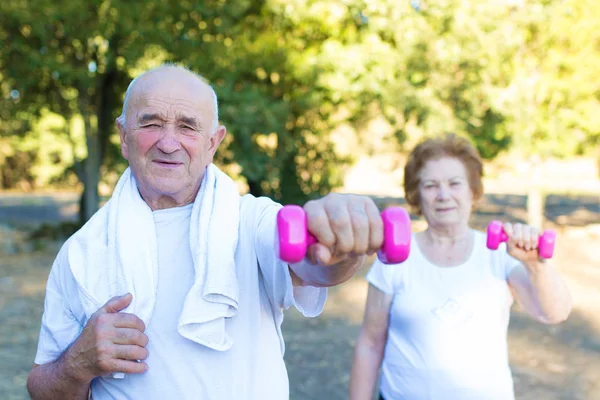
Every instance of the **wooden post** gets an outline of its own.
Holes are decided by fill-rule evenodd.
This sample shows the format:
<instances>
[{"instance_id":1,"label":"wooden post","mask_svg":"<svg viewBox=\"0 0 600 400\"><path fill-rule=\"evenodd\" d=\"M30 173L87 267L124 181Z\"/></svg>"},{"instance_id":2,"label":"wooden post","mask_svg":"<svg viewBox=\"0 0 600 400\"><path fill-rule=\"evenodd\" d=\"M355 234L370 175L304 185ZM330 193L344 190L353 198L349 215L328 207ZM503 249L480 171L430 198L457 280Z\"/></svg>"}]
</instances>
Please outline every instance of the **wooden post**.
<instances>
[{"instance_id":1,"label":"wooden post","mask_svg":"<svg viewBox=\"0 0 600 400\"><path fill-rule=\"evenodd\" d=\"M531 165L531 179L528 192L527 203L527 223L532 226L540 230L543 230L545 205L545 194L543 191L541 181L541 163L539 158L533 158Z\"/></svg>"}]
</instances>

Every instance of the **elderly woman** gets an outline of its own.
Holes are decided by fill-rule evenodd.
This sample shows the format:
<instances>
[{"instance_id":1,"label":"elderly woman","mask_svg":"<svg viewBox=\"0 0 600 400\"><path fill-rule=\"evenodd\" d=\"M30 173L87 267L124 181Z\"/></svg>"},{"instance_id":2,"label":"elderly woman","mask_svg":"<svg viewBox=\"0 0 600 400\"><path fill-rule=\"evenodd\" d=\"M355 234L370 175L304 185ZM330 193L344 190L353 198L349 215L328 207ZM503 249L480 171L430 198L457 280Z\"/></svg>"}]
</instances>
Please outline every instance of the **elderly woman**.
<instances>
[{"instance_id":1,"label":"elderly woman","mask_svg":"<svg viewBox=\"0 0 600 400\"><path fill-rule=\"evenodd\" d=\"M509 241L495 251L486 248L486 235L468 226L474 204L483 194L482 179L483 167L478 151L465 139L451 134L441 138L429 139L417 145L410 155L405 170L404 184L407 203L428 222L423 232L413 234L411 253L406 262L398 265L386 265L376 260L367 276L369 287L364 319L356 345L350 381L350 400L372 399L381 366L378 398L388 400L406 399L415 400L514 400L513 383L507 355L507 330L511 306L515 298L535 320L545 324L555 324L564 321L571 311L571 299L567 287L550 261L539 259L537 247L539 232L533 227L517 223L503 223Z\"/></svg>"}]
</instances>

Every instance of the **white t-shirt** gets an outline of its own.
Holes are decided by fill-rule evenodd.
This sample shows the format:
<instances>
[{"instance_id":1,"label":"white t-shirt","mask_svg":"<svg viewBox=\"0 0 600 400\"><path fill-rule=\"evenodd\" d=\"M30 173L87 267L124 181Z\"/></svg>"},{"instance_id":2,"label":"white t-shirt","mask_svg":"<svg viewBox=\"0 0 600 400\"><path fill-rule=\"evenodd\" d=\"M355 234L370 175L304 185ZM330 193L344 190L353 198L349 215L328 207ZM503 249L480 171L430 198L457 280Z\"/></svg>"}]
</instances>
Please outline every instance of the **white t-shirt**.
<instances>
[{"instance_id":1,"label":"white t-shirt","mask_svg":"<svg viewBox=\"0 0 600 400\"><path fill-rule=\"evenodd\" d=\"M207 348L183 337L177 332L177 323L186 296L194 280L194 269L189 243L189 229L192 205L153 212L157 235L159 278L154 313L145 333L149 337L147 362L149 369L142 375L130 374L123 379L108 377L96 378L92 384L92 399L136 399L287 400L289 396L288 376L283 358L284 344L281 329L283 310L293 305L308 317L316 316L322 311L327 295L327 289L310 287L294 288L287 264L277 260L275 251L276 214L280 206L268 199L246 195L241 199L239 244L236 253L236 265L250 265L246 260L257 259L256 268L240 268L236 271L239 285L239 308L236 316L226 321L226 328L234 343L230 350L221 352ZM67 241L57 256L49 276L40 336L35 363L42 364L55 361L79 335L87 321L77 293L75 281L68 264Z\"/></svg>"},{"instance_id":2,"label":"white t-shirt","mask_svg":"<svg viewBox=\"0 0 600 400\"><path fill-rule=\"evenodd\" d=\"M494 252L486 248L484 233L476 232L474 248L469 258L464 264L453 267L439 267L428 261L421 252L414 236L409 258L403 264L386 265L376 260L366 277L369 282L384 292L394 296L390 309L388 336L382 363L380 390L385 399L437 400L514 400L512 377L508 362L507 343L507 331L513 299L507 284L508 275L518 262L507 254L505 245Z\"/></svg>"}]
</instances>

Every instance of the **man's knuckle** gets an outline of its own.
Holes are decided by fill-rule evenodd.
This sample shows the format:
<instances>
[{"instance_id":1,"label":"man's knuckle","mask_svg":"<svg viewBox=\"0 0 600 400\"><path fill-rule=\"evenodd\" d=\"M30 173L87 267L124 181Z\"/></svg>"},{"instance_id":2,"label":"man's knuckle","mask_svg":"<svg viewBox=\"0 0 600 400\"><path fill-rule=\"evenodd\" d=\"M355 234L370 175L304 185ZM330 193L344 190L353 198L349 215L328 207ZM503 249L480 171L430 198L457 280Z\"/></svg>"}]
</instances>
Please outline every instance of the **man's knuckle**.
<instances>
[{"instance_id":1,"label":"man's knuckle","mask_svg":"<svg viewBox=\"0 0 600 400\"><path fill-rule=\"evenodd\" d=\"M365 215L359 215L354 217L352 220L353 225L355 230L361 232L368 231L369 227L369 221L366 217Z\"/></svg>"},{"instance_id":2,"label":"man's knuckle","mask_svg":"<svg viewBox=\"0 0 600 400\"><path fill-rule=\"evenodd\" d=\"M140 331L139 330L135 330L135 331L131 333L131 339L137 343L142 343L144 334Z\"/></svg>"},{"instance_id":3,"label":"man's knuckle","mask_svg":"<svg viewBox=\"0 0 600 400\"><path fill-rule=\"evenodd\" d=\"M103 325L99 324L98 324L96 325L95 325L92 331L93 333L93 337L95 337L98 341L103 339L107 334L105 329L104 329Z\"/></svg>"},{"instance_id":4,"label":"man's knuckle","mask_svg":"<svg viewBox=\"0 0 600 400\"><path fill-rule=\"evenodd\" d=\"M137 357L136 351L134 346L122 346L120 352L121 358L130 359L136 359Z\"/></svg>"},{"instance_id":5,"label":"man's knuckle","mask_svg":"<svg viewBox=\"0 0 600 400\"><path fill-rule=\"evenodd\" d=\"M97 317L97 321L98 325L107 325L112 323L112 319L113 319L111 315L107 313L102 313Z\"/></svg>"},{"instance_id":6,"label":"man's knuckle","mask_svg":"<svg viewBox=\"0 0 600 400\"><path fill-rule=\"evenodd\" d=\"M108 359L99 359L96 364L98 368L102 371L110 371L112 367L113 363Z\"/></svg>"},{"instance_id":7,"label":"man's knuckle","mask_svg":"<svg viewBox=\"0 0 600 400\"><path fill-rule=\"evenodd\" d=\"M384 224L382 218L373 218L369 220L369 223L372 228L373 231L382 231L384 227Z\"/></svg>"},{"instance_id":8,"label":"man's knuckle","mask_svg":"<svg viewBox=\"0 0 600 400\"><path fill-rule=\"evenodd\" d=\"M311 231L321 231L326 230L329 225L330 225L328 220L326 216L324 215L319 215L309 220L309 227Z\"/></svg>"},{"instance_id":9,"label":"man's knuckle","mask_svg":"<svg viewBox=\"0 0 600 400\"><path fill-rule=\"evenodd\" d=\"M304 208L305 212L312 212L316 209L314 208L318 208L318 204L316 200L308 200L310 201L306 202L303 208Z\"/></svg>"},{"instance_id":10,"label":"man's knuckle","mask_svg":"<svg viewBox=\"0 0 600 400\"><path fill-rule=\"evenodd\" d=\"M366 254L369 248L366 244L358 244L355 246L354 253L359 254Z\"/></svg>"},{"instance_id":11,"label":"man's knuckle","mask_svg":"<svg viewBox=\"0 0 600 400\"><path fill-rule=\"evenodd\" d=\"M350 238L340 238L337 243L336 248L337 251L343 253L347 253L351 252L354 248L354 244Z\"/></svg>"},{"instance_id":12,"label":"man's knuckle","mask_svg":"<svg viewBox=\"0 0 600 400\"><path fill-rule=\"evenodd\" d=\"M101 343L96 346L96 350L97 356L98 358L102 358L109 357L112 353L113 349L112 346L107 343Z\"/></svg>"},{"instance_id":13,"label":"man's knuckle","mask_svg":"<svg viewBox=\"0 0 600 400\"><path fill-rule=\"evenodd\" d=\"M334 228L338 229L342 229L347 228L349 227L351 223L350 219L347 215L343 213L338 210L334 211L336 212L331 213L330 218L330 223Z\"/></svg>"}]
</instances>

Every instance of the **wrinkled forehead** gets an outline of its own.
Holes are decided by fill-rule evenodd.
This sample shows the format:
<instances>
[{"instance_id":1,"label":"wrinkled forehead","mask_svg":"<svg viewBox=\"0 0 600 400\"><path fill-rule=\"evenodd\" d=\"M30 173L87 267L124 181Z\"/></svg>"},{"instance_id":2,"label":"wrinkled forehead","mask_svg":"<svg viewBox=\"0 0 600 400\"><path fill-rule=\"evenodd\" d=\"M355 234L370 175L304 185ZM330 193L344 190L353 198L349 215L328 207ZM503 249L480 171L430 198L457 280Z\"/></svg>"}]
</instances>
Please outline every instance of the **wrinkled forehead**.
<instances>
[{"instance_id":1,"label":"wrinkled forehead","mask_svg":"<svg viewBox=\"0 0 600 400\"><path fill-rule=\"evenodd\" d=\"M168 118L175 118L182 114L187 116L211 119L214 113L212 94L209 86L191 74L180 71L154 72L143 77L137 82L132 91L127 110L128 117L150 112L161 114Z\"/></svg>"},{"instance_id":2,"label":"wrinkled forehead","mask_svg":"<svg viewBox=\"0 0 600 400\"><path fill-rule=\"evenodd\" d=\"M419 172L419 177L421 181L428 180L443 181L455 178L460 178L467 179L467 172L464 164L460 159L452 157L441 157L428 160L423 166Z\"/></svg>"}]
</instances>

